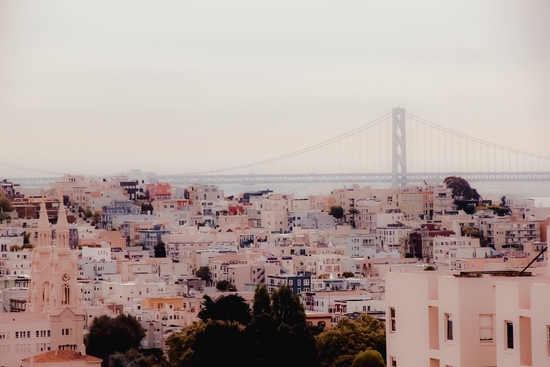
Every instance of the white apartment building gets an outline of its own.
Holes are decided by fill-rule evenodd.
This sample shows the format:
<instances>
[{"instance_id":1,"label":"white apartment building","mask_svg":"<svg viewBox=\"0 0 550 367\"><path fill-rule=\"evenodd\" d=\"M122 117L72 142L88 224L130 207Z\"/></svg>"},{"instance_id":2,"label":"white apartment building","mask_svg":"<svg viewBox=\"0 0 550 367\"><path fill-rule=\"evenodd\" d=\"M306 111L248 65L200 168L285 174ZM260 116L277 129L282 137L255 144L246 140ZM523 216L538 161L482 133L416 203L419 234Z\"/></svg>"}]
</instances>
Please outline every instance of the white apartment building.
<instances>
[{"instance_id":1,"label":"white apartment building","mask_svg":"<svg viewBox=\"0 0 550 367\"><path fill-rule=\"evenodd\" d=\"M378 241L378 245L383 248L387 252L399 252L400 246L400 240L408 235L412 231L412 227L404 226L387 226L377 228L376 233Z\"/></svg>"},{"instance_id":2,"label":"white apartment building","mask_svg":"<svg viewBox=\"0 0 550 367\"><path fill-rule=\"evenodd\" d=\"M440 270L447 269L452 270L457 268L457 254L460 249L468 249L473 250L470 254L474 257L478 254L472 249L480 248L480 240L477 238L463 236L453 237L446 237L438 236L433 238L433 262Z\"/></svg>"}]
</instances>

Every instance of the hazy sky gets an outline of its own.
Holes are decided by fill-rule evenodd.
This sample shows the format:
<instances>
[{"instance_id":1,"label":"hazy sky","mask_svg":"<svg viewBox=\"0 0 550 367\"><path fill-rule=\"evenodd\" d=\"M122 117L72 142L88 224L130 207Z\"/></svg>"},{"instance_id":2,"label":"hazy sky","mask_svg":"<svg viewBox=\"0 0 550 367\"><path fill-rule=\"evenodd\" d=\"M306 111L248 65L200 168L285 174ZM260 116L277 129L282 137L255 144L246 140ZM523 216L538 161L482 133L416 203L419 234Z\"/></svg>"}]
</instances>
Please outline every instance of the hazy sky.
<instances>
[{"instance_id":1,"label":"hazy sky","mask_svg":"<svg viewBox=\"0 0 550 367\"><path fill-rule=\"evenodd\" d=\"M481 139L550 156L550 30L548 1L438 1L223 1L0 1L0 118L2 162L50 171L92 174L111 174L136 168L161 173L181 173L232 166L283 154L330 138L383 115L400 105L415 115Z\"/></svg>"}]
</instances>

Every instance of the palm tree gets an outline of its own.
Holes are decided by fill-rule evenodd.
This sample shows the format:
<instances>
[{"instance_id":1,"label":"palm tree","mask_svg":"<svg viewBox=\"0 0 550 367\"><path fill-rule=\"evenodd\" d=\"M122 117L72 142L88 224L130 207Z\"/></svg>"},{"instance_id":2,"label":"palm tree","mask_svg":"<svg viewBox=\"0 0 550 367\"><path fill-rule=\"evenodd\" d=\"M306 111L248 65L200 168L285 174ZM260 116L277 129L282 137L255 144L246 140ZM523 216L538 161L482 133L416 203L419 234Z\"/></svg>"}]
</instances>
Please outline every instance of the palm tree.
<instances>
[{"instance_id":1,"label":"palm tree","mask_svg":"<svg viewBox=\"0 0 550 367\"><path fill-rule=\"evenodd\" d=\"M351 218L350 224L351 224L353 229L355 229L356 226L355 221L355 215L360 213L360 211L358 209L354 208L350 208L348 212L352 219Z\"/></svg>"}]
</instances>

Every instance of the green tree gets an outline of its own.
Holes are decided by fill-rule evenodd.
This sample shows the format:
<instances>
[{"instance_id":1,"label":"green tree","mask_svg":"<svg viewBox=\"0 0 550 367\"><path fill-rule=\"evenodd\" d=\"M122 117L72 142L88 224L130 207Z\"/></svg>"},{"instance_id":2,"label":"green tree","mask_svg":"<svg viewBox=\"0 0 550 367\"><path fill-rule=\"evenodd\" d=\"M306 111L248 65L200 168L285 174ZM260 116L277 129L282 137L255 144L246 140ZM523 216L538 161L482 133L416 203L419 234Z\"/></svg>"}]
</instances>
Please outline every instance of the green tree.
<instances>
[{"instance_id":1,"label":"green tree","mask_svg":"<svg viewBox=\"0 0 550 367\"><path fill-rule=\"evenodd\" d=\"M343 279L344 278L353 278L354 276L355 275L351 272L348 271L344 272L342 274Z\"/></svg>"},{"instance_id":2,"label":"green tree","mask_svg":"<svg viewBox=\"0 0 550 367\"><path fill-rule=\"evenodd\" d=\"M231 284L229 281L225 280L221 280L216 283L216 289L222 292L228 291L230 289L231 285Z\"/></svg>"},{"instance_id":3,"label":"green tree","mask_svg":"<svg viewBox=\"0 0 550 367\"><path fill-rule=\"evenodd\" d=\"M210 319L224 321L235 322L246 325L251 321L251 312L250 307L244 298L238 295L232 294L219 296L215 301L205 294L201 310L198 314L198 318L205 322Z\"/></svg>"},{"instance_id":4,"label":"green tree","mask_svg":"<svg viewBox=\"0 0 550 367\"><path fill-rule=\"evenodd\" d=\"M10 252L18 252L22 250L22 247L17 245L11 245L9 249L10 249Z\"/></svg>"},{"instance_id":5,"label":"green tree","mask_svg":"<svg viewBox=\"0 0 550 367\"><path fill-rule=\"evenodd\" d=\"M0 212L11 212L15 209L14 208L11 202L4 194L0 194Z\"/></svg>"},{"instance_id":6,"label":"green tree","mask_svg":"<svg viewBox=\"0 0 550 367\"><path fill-rule=\"evenodd\" d=\"M25 245L30 243L30 239L31 233L23 232L23 244Z\"/></svg>"},{"instance_id":7,"label":"green tree","mask_svg":"<svg viewBox=\"0 0 550 367\"><path fill-rule=\"evenodd\" d=\"M84 214L86 218L91 218L93 216L93 212L89 209L87 210L86 210Z\"/></svg>"},{"instance_id":8,"label":"green tree","mask_svg":"<svg viewBox=\"0 0 550 367\"><path fill-rule=\"evenodd\" d=\"M87 353L97 357L103 359L103 366L108 366L108 357L116 352L124 353L132 348L137 349L141 340L145 335L145 331L136 318L130 315L120 314L115 319L104 315L94 319L90 327L89 332L85 340Z\"/></svg>"},{"instance_id":9,"label":"green tree","mask_svg":"<svg viewBox=\"0 0 550 367\"><path fill-rule=\"evenodd\" d=\"M164 242L159 240L155 246L154 247L154 257L157 258L166 258L166 246Z\"/></svg>"},{"instance_id":10,"label":"green tree","mask_svg":"<svg viewBox=\"0 0 550 367\"><path fill-rule=\"evenodd\" d=\"M109 356L108 363L108 367L168 367L169 365L165 359L157 357L153 355L146 356L133 348L124 353L117 352Z\"/></svg>"},{"instance_id":11,"label":"green tree","mask_svg":"<svg viewBox=\"0 0 550 367\"><path fill-rule=\"evenodd\" d=\"M287 285L282 285L272 293L272 304L273 314L276 319L282 323L293 326L294 325L306 326L306 317L304 308L298 296L293 294L292 289Z\"/></svg>"},{"instance_id":12,"label":"green tree","mask_svg":"<svg viewBox=\"0 0 550 367\"><path fill-rule=\"evenodd\" d=\"M210 270L208 266L202 266L196 271L195 275L199 278L206 281L207 285L211 283L212 275Z\"/></svg>"},{"instance_id":13,"label":"green tree","mask_svg":"<svg viewBox=\"0 0 550 367\"><path fill-rule=\"evenodd\" d=\"M350 367L387 367L381 354L375 350L367 350L358 354L353 361Z\"/></svg>"},{"instance_id":14,"label":"green tree","mask_svg":"<svg viewBox=\"0 0 550 367\"><path fill-rule=\"evenodd\" d=\"M99 224L101 221L101 214L97 212L94 212L92 216L92 219L95 224Z\"/></svg>"},{"instance_id":15,"label":"green tree","mask_svg":"<svg viewBox=\"0 0 550 367\"><path fill-rule=\"evenodd\" d=\"M454 199L473 200L479 200L480 196L478 192L470 186L470 184L464 179L460 177L454 176L449 176L444 179L444 183L448 188L452 189L452 195Z\"/></svg>"},{"instance_id":16,"label":"green tree","mask_svg":"<svg viewBox=\"0 0 550 367\"><path fill-rule=\"evenodd\" d=\"M146 204L142 204L141 207L141 213L143 214L147 214L148 212L152 214L154 209L152 205L153 204L148 203Z\"/></svg>"},{"instance_id":17,"label":"green tree","mask_svg":"<svg viewBox=\"0 0 550 367\"><path fill-rule=\"evenodd\" d=\"M246 331L251 342L251 351L256 366L269 367L276 367L283 366L287 367L316 366L316 360L315 339L306 324L305 313L298 297L292 294L291 288L284 284L271 295L271 303L265 286L258 286L255 292L253 308L253 317L251 322L247 327ZM283 353L276 353L272 351L299 351L299 353L293 353L292 359Z\"/></svg>"},{"instance_id":18,"label":"green tree","mask_svg":"<svg viewBox=\"0 0 550 367\"><path fill-rule=\"evenodd\" d=\"M474 238L478 238L480 241L480 246L482 247L486 247L488 246L488 242L487 238L483 235L483 232L475 228L468 226L461 228L461 235L464 236L468 236Z\"/></svg>"},{"instance_id":19,"label":"green tree","mask_svg":"<svg viewBox=\"0 0 550 367\"><path fill-rule=\"evenodd\" d=\"M377 351L385 358L386 348L385 327L383 322L366 314L362 314L354 321L344 318L336 325L327 329L322 333L317 336L317 352L321 367L332 367L339 357L349 362L351 358L343 356L350 356L354 358L360 353L368 349L373 349Z\"/></svg>"},{"instance_id":20,"label":"green tree","mask_svg":"<svg viewBox=\"0 0 550 367\"><path fill-rule=\"evenodd\" d=\"M33 249L35 246L33 244L27 243L28 244L24 244L21 248L22 249Z\"/></svg>"},{"instance_id":21,"label":"green tree","mask_svg":"<svg viewBox=\"0 0 550 367\"><path fill-rule=\"evenodd\" d=\"M344 217L344 210L341 206L337 205L333 206L331 206L329 214L335 218L335 219L339 220Z\"/></svg>"},{"instance_id":22,"label":"green tree","mask_svg":"<svg viewBox=\"0 0 550 367\"><path fill-rule=\"evenodd\" d=\"M241 366L245 367L252 366L250 344L244 326L239 323L209 320L206 322L201 322L195 323L181 332L172 334L167 341L169 348L168 354L170 363L174 366L189 367L218 366Z\"/></svg>"},{"instance_id":23,"label":"green tree","mask_svg":"<svg viewBox=\"0 0 550 367\"><path fill-rule=\"evenodd\" d=\"M272 313L271 301L270 296L265 285L258 285L255 291L252 310L252 315L255 317L260 315L265 314L271 315Z\"/></svg>"},{"instance_id":24,"label":"green tree","mask_svg":"<svg viewBox=\"0 0 550 367\"><path fill-rule=\"evenodd\" d=\"M359 214L360 212L358 209L354 208L350 208L348 212L350 214L351 218L350 225L351 223L352 228L354 228L355 230L356 224L355 219L355 215Z\"/></svg>"}]
</instances>

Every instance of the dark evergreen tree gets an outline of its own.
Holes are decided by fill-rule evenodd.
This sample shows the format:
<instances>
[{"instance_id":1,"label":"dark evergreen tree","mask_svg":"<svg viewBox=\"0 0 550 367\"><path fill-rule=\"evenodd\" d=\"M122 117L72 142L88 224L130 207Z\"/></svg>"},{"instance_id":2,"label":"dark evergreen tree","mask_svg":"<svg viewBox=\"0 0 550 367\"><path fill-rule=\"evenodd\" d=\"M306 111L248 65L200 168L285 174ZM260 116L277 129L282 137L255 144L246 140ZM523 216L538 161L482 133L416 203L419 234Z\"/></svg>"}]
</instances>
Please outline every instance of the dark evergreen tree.
<instances>
[{"instance_id":1,"label":"dark evergreen tree","mask_svg":"<svg viewBox=\"0 0 550 367\"><path fill-rule=\"evenodd\" d=\"M269 293L264 285L258 285L255 290L253 306L252 311L253 316L255 317L259 316L263 314L267 314L271 315L272 313L271 301Z\"/></svg>"},{"instance_id":2,"label":"dark evergreen tree","mask_svg":"<svg viewBox=\"0 0 550 367\"><path fill-rule=\"evenodd\" d=\"M245 299L238 295L232 294L220 296L217 300L213 301L209 296L205 295L201 311L199 312L198 317L204 322L210 319L215 320L236 322L246 326L250 322L251 318L250 306L247 303Z\"/></svg>"},{"instance_id":3,"label":"dark evergreen tree","mask_svg":"<svg viewBox=\"0 0 550 367\"><path fill-rule=\"evenodd\" d=\"M164 242L160 241L158 241L156 245L154 247L154 257L157 258L165 258L166 256L166 246Z\"/></svg>"},{"instance_id":4,"label":"dark evergreen tree","mask_svg":"<svg viewBox=\"0 0 550 367\"><path fill-rule=\"evenodd\" d=\"M87 353L97 357L103 359L103 365L106 366L108 362L108 357L116 352L124 353L132 348L137 349L141 340L145 335L145 331L136 318L130 315L121 314L115 318L111 318L105 315L98 318L94 318L85 341Z\"/></svg>"}]
</instances>

